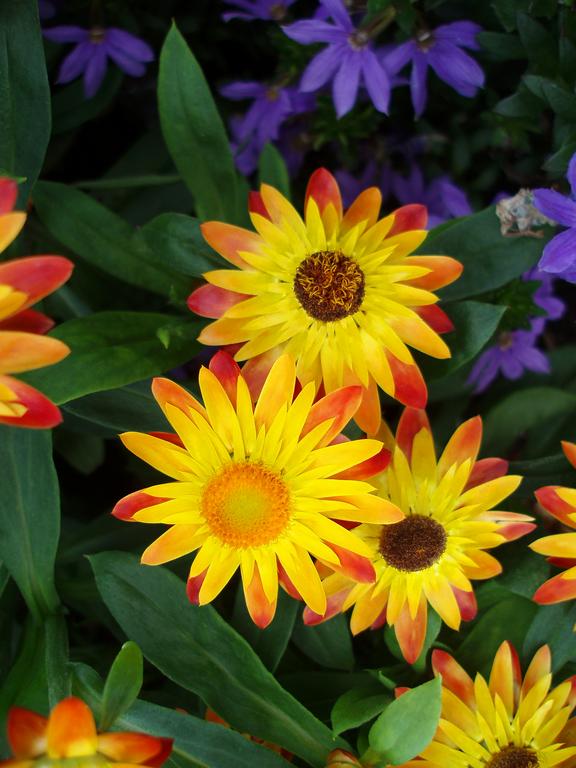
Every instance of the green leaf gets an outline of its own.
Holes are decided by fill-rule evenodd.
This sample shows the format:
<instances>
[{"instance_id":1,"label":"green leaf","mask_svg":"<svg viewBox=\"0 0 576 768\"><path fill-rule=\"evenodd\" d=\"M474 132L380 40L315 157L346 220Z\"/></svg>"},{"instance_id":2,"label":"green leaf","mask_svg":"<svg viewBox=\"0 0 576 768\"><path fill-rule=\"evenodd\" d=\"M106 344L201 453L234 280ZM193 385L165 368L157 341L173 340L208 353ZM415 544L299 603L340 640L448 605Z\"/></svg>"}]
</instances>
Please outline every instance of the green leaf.
<instances>
[{"instance_id":1,"label":"green leaf","mask_svg":"<svg viewBox=\"0 0 576 768\"><path fill-rule=\"evenodd\" d=\"M26 177L26 181L20 189L20 201L23 208L42 167L51 129L50 94L36 0L22 0L18 2L0 2L0 121L0 167L14 177Z\"/></svg>"},{"instance_id":2,"label":"green leaf","mask_svg":"<svg viewBox=\"0 0 576 768\"><path fill-rule=\"evenodd\" d=\"M52 235L77 256L122 281L168 297L176 297L184 300L190 292L192 284L165 255L152 252L140 231L135 229L120 217L83 192L63 184L43 181L36 184L34 196L35 207L40 218Z\"/></svg>"},{"instance_id":3,"label":"green leaf","mask_svg":"<svg viewBox=\"0 0 576 768\"><path fill-rule=\"evenodd\" d=\"M1 426L0 431L0 464L2 474L0 500L0 557L16 582L26 601L30 610L35 616L48 615L56 609L59 602L54 583L54 566L60 531L60 511L58 482L52 458L51 432L37 431Z\"/></svg>"},{"instance_id":4,"label":"green leaf","mask_svg":"<svg viewBox=\"0 0 576 768\"><path fill-rule=\"evenodd\" d=\"M208 270L223 268L227 263L206 242L203 238L198 220L186 215L177 213L164 213L156 217L141 228L140 233L155 255L159 267L162 268L162 263L188 277L199 277Z\"/></svg>"},{"instance_id":5,"label":"green leaf","mask_svg":"<svg viewBox=\"0 0 576 768\"><path fill-rule=\"evenodd\" d=\"M527 659L531 658L538 649L546 644L550 647L552 654L552 671L557 673L567 662L576 660L576 650L574 644L574 634L573 629L576 622L576 605L572 602L548 606L540 606L532 623L529 628L524 641L523 654Z\"/></svg>"},{"instance_id":6,"label":"green leaf","mask_svg":"<svg viewBox=\"0 0 576 768\"><path fill-rule=\"evenodd\" d=\"M476 621L458 650L457 657L460 663L466 668L472 669L488 677L494 656L502 642L508 640L519 650L522 646L527 632L539 608L531 600L519 596L515 596L503 600L483 611Z\"/></svg>"},{"instance_id":7,"label":"green leaf","mask_svg":"<svg viewBox=\"0 0 576 768\"><path fill-rule=\"evenodd\" d=\"M178 170L194 198L198 217L233 221L237 219L236 213L240 203L237 177L227 135L206 80L198 63L174 23L167 36L161 53L158 86L158 97L161 126L167 146Z\"/></svg>"},{"instance_id":8,"label":"green leaf","mask_svg":"<svg viewBox=\"0 0 576 768\"><path fill-rule=\"evenodd\" d=\"M543 101L557 114L561 117L573 123L576 119L576 97L572 91L549 79L543 77L532 75L525 75L523 81L532 93Z\"/></svg>"},{"instance_id":9,"label":"green leaf","mask_svg":"<svg viewBox=\"0 0 576 768\"><path fill-rule=\"evenodd\" d=\"M136 731L174 739L173 749L167 765L179 768L221 768L228 765L237 768L288 768L288 764L276 753L247 739L244 735L227 728L175 710L138 700L117 722L117 727L124 731ZM97 673L85 664L74 664L74 693L86 701L94 712L98 713L102 706L102 683Z\"/></svg>"},{"instance_id":10,"label":"green leaf","mask_svg":"<svg viewBox=\"0 0 576 768\"><path fill-rule=\"evenodd\" d=\"M355 663L351 637L347 617L342 614L334 617L330 621L314 626L307 626L301 621L296 623L292 639L298 648L305 654L322 666L334 669L352 670Z\"/></svg>"},{"instance_id":11,"label":"green leaf","mask_svg":"<svg viewBox=\"0 0 576 768\"><path fill-rule=\"evenodd\" d=\"M525 49L527 58L532 62L545 74L555 74L557 63L558 50L557 45L557 38L531 16L526 13L518 13L517 20L517 26L519 35L522 43Z\"/></svg>"},{"instance_id":12,"label":"green leaf","mask_svg":"<svg viewBox=\"0 0 576 768\"><path fill-rule=\"evenodd\" d=\"M515 392L509 395L496 404L487 414L484 421L484 445L486 451L494 452L498 455L505 454L513 444L517 440L529 429L539 424L545 423L558 415L569 413L576 408L576 395L566 391L550 387L534 387Z\"/></svg>"},{"instance_id":13,"label":"green leaf","mask_svg":"<svg viewBox=\"0 0 576 768\"><path fill-rule=\"evenodd\" d=\"M386 693L381 686L375 686L351 689L338 698L332 710L331 719L334 733L338 735L349 729L358 727L368 722L381 713L391 701L390 694Z\"/></svg>"},{"instance_id":14,"label":"green leaf","mask_svg":"<svg viewBox=\"0 0 576 768\"><path fill-rule=\"evenodd\" d=\"M338 745L328 729L281 687L245 641L225 622L211 606L201 608L191 605L186 598L185 585L173 574L163 567L143 568L136 557L125 553L115 552L99 554L90 558L95 573L97 586L106 605L125 633L139 645L146 658L166 676L181 686L198 694L206 703L235 728L279 745L298 755L314 766L323 767L326 754Z\"/></svg>"},{"instance_id":15,"label":"green leaf","mask_svg":"<svg viewBox=\"0 0 576 768\"><path fill-rule=\"evenodd\" d=\"M576 140L570 140L556 152L545 160L543 168L554 177L559 177L565 175L569 162L576 151Z\"/></svg>"},{"instance_id":16,"label":"green leaf","mask_svg":"<svg viewBox=\"0 0 576 768\"><path fill-rule=\"evenodd\" d=\"M196 339L201 327L201 322L179 317L154 313L134 312L103 312L86 317L69 320L52 331L50 335L63 341L71 347L71 354L60 363L25 375L26 381L37 387L59 405L87 394L124 386L151 376L158 375L190 360L197 351Z\"/></svg>"},{"instance_id":17,"label":"green leaf","mask_svg":"<svg viewBox=\"0 0 576 768\"><path fill-rule=\"evenodd\" d=\"M489 52L491 59L495 61L507 61L521 59L525 58L525 52L522 44L516 35L506 34L498 32L486 31L481 31L477 37L478 41L483 49Z\"/></svg>"},{"instance_id":18,"label":"green leaf","mask_svg":"<svg viewBox=\"0 0 576 768\"><path fill-rule=\"evenodd\" d=\"M259 179L261 184L265 183L277 188L289 201L291 198L289 173L284 159L276 147L271 144L266 144L262 151L259 160Z\"/></svg>"},{"instance_id":19,"label":"green leaf","mask_svg":"<svg viewBox=\"0 0 576 768\"><path fill-rule=\"evenodd\" d=\"M122 646L111 667L104 686L102 701L102 707L99 727L101 731L108 731L121 715L127 712L137 698L143 684L143 659L141 650L136 643L129 641Z\"/></svg>"},{"instance_id":20,"label":"green leaf","mask_svg":"<svg viewBox=\"0 0 576 768\"><path fill-rule=\"evenodd\" d=\"M246 607L242 589L240 585L236 593L233 616L231 624L246 640L257 654L268 669L274 672L282 658L290 640L300 606L298 602L288 596L283 590L279 590L277 610L272 624L264 630L260 629L251 619Z\"/></svg>"},{"instance_id":21,"label":"green leaf","mask_svg":"<svg viewBox=\"0 0 576 768\"><path fill-rule=\"evenodd\" d=\"M451 351L451 357L447 360L434 360L426 359L422 367L425 377L429 379L443 377L453 372L471 360L479 353L492 337L495 332L507 308L473 301L465 301L448 305L447 312L456 329L444 337Z\"/></svg>"},{"instance_id":22,"label":"green leaf","mask_svg":"<svg viewBox=\"0 0 576 768\"><path fill-rule=\"evenodd\" d=\"M399 765L410 760L419 754L431 741L437 729L441 710L441 678L438 677L405 693L390 704L370 729L369 736L370 751L375 753L379 756L381 764Z\"/></svg>"},{"instance_id":23,"label":"green leaf","mask_svg":"<svg viewBox=\"0 0 576 768\"><path fill-rule=\"evenodd\" d=\"M448 301L476 296L502 286L534 266L541 256L544 240L522 237L504 237L500 231L500 224L495 212L495 208L492 206L479 213L450 222L446 225L431 231L419 250L420 253L439 254L449 255L463 263L464 269L462 276L454 283L439 292L442 299Z\"/></svg>"},{"instance_id":24,"label":"green leaf","mask_svg":"<svg viewBox=\"0 0 576 768\"><path fill-rule=\"evenodd\" d=\"M45 638L44 647L44 652L49 703L51 708L63 699L70 695L71 681L68 666L68 638L66 622L63 614L60 612L47 618L44 625Z\"/></svg>"}]
</instances>

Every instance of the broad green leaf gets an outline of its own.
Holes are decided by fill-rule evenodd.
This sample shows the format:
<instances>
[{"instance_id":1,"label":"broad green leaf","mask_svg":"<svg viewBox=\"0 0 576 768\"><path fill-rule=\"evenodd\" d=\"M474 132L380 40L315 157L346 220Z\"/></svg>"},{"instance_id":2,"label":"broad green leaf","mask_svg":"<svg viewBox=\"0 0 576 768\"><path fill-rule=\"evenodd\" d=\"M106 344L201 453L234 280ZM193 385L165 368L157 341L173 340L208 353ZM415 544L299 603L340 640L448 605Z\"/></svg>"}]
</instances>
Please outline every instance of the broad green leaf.
<instances>
[{"instance_id":1,"label":"broad green leaf","mask_svg":"<svg viewBox=\"0 0 576 768\"><path fill-rule=\"evenodd\" d=\"M127 731L137 731L174 739L173 749L166 766L175 766L179 768L222 768L227 765L236 768L288 768L288 764L276 753L247 739L240 733L187 714L143 701L137 700L130 709L119 718L116 724L119 729ZM102 681L94 670L84 664L74 664L74 693L86 701L95 713L99 713L102 707Z\"/></svg>"},{"instance_id":2,"label":"broad green leaf","mask_svg":"<svg viewBox=\"0 0 576 768\"><path fill-rule=\"evenodd\" d=\"M576 409L576 394L552 387L534 387L514 392L496 404L486 415L484 421L484 445L486 451L494 451L498 455L505 453L526 431L559 415L568 414Z\"/></svg>"},{"instance_id":3,"label":"broad green leaf","mask_svg":"<svg viewBox=\"0 0 576 768\"><path fill-rule=\"evenodd\" d=\"M334 617L330 621L314 626L307 626L301 621L296 623L292 640L302 652L322 666L334 669L352 670L354 666L354 656L350 631L348 625L348 618L342 614Z\"/></svg>"},{"instance_id":4,"label":"broad green leaf","mask_svg":"<svg viewBox=\"0 0 576 768\"><path fill-rule=\"evenodd\" d=\"M136 643L129 641L122 646L111 667L105 682L102 699L102 708L99 726L101 731L107 731L132 705L137 698L143 683L143 660L142 653Z\"/></svg>"},{"instance_id":5,"label":"broad green leaf","mask_svg":"<svg viewBox=\"0 0 576 768\"><path fill-rule=\"evenodd\" d=\"M198 694L206 703L235 728L279 745L300 756L313 766L323 767L326 754L338 745L329 730L278 684L249 646L219 615L210 605L199 609L188 602L183 582L163 567L142 567L136 557L125 553L115 552L98 554L90 558L95 573L97 586L106 605L125 633L140 646L145 657L167 677L179 685Z\"/></svg>"},{"instance_id":6,"label":"broad green leaf","mask_svg":"<svg viewBox=\"0 0 576 768\"><path fill-rule=\"evenodd\" d=\"M517 13L517 26L519 35L529 61L537 65L539 70L547 74L555 74L557 65L558 51L558 44L556 35L551 33L545 26L534 19L530 13Z\"/></svg>"},{"instance_id":7,"label":"broad green leaf","mask_svg":"<svg viewBox=\"0 0 576 768\"><path fill-rule=\"evenodd\" d=\"M353 688L338 698L332 710L331 720L334 733L338 735L349 729L358 727L368 722L381 713L391 701L391 695L384 690L382 686L374 685L366 688Z\"/></svg>"},{"instance_id":8,"label":"broad green leaf","mask_svg":"<svg viewBox=\"0 0 576 768\"><path fill-rule=\"evenodd\" d=\"M42 167L51 129L50 93L38 14L38 0L21 0L17 2L0 2L0 167L14 177L25 177L27 181L20 187L20 207L23 207Z\"/></svg>"},{"instance_id":9,"label":"broad green leaf","mask_svg":"<svg viewBox=\"0 0 576 768\"><path fill-rule=\"evenodd\" d=\"M276 147L271 144L266 144L259 158L259 177L260 183L266 183L276 188L289 200L291 199L289 174L284 159Z\"/></svg>"},{"instance_id":10,"label":"broad green leaf","mask_svg":"<svg viewBox=\"0 0 576 768\"><path fill-rule=\"evenodd\" d=\"M437 729L441 710L441 679L438 677L403 694L389 705L371 728L369 734L370 753L379 756L379 765L398 765L410 760L419 754L431 741Z\"/></svg>"},{"instance_id":11,"label":"broad green leaf","mask_svg":"<svg viewBox=\"0 0 576 768\"><path fill-rule=\"evenodd\" d=\"M83 440L88 432L104 437L111 437L125 431L161 431L166 429L166 421L151 392L151 382L147 380L115 389L91 394L77 399L65 404L62 409L67 423L72 428L81 430Z\"/></svg>"},{"instance_id":12,"label":"broad green leaf","mask_svg":"<svg viewBox=\"0 0 576 768\"><path fill-rule=\"evenodd\" d=\"M538 610L538 606L529 599L517 595L500 601L496 604L481 612L479 617L458 649L457 657L459 662L466 668L479 672L487 678L489 674L495 654L502 642L508 640L518 649L522 648L526 634Z\"/></svg>"},{"instance_id":13,"label":"broad green leaf","mask_svg":"<svg viewBox=\"0 0 576 768\"><path fill-rule=\"evenodd\" d=\"M67 321L52 331L50 335L65 342L71 349L71 354L61 362L56 365L26 374L26 381L36 386L59 405L87 394L124 386L167 371L190 360L197 351L196 339L201 327L201 322L176 316L139 312L103 312L89 316Z\"/></svg>"},{"instance_id":14,"label":"broad green leaf","mask_svg":"<svg viewBox=\"0 0 576 768\"><path fill-rule=\"evenodd\" d=\"M135 229L120 217L86 194L69 186L54 182L41 181L35 186L34 201L36 210L43 223L53 236L77 256L122 281L168 297L184 300L190 292L193 284L189 278L178 271L177 265L169 263L169 255L152 251L140 231Z\"/></svg>"},{"instance_id":15,"label":"broad green leaf","mask_svg":"<svg viewBox=\"0 0 576 768\"><path fill-rule=\"evenodd\" d=\"M548 645L552 653L552 671L557 673L567 662L576 660L576 648L574 642L574 634L573 629L576 622L576 605L571 601L557 605L545 606L539 606L533 621L528 630L523 645L523 654L526 660L530 659L541 646Z\"/></svg>"},{"instance_id":16,"label":"broad green leaf","mask_svg":"<svg viewBox=\"0 0 576 768\"><path fill-rule=\"evenodd\" d=\"M163 262L173 269L188 277L198 278L206 271L223 268L228 264L210 247L203 238L198 220L187 215L176 213L164 213L151 220L141 228L140 233L156 257L160 268Z\"/></svg>"},{"instance_id":17,"label":"broad green leaf","mask_svg":"<svg viewBox=\"0 0 576 768\"><path fill-rule=\"evenodd\" d=\"M493 336L507 307L472 301L463 301L448 305L446 311L454 325L454 331L443 336L451 352L451 357L446 360L433 360L427 357L423 364L422 368L425 378L432 379L443 377L453 372L476 357Z\"/></svg>"},{"instance_id":18,"label":"broad green leaf","mask_svg":"<svg viewBox=\"0 0 576 768\"><path fill-rule=\"evenodd\" d=\"M63 613L59 612L45 618L44 626L45 638L44 652L49 704L51 708L71 694L71 681L68 666L68 638L66 622Z\"/></svg>"},{"instance_id":19,"label":"broad green leaf","mask_svg":"<svg viewBox=\"0 0 576 768\"><path fill-rule=\"evenodd\" d=\"M236 593L233 616L231 622L232 626L243 636L260 658L268 670L274 672L282 658L290 640L299 609L301 609L301 605L282 590L279 590L277 610L272 624L264 630L260 629L251 619L246 607L242 589L240 585Z\"/></svg>"},{"instance_id":20,"label":"broad green leaf","mask_svg":"<svg viewBox=\"0 0 576 768\"><path fill-rule=\"evenodd\" d=\"M1 478L0 509L0 556L23 595L31 612L36 616L47 615L56 609L59 602L54 583L54 566L60 531L60 508L58 482L52 458L51 432L22 429L2 426L0 430L0 456Z\"/></svg>"},{"instance_id":21,"label":"broad green leaf","mask_svg":"<svg viewBox=\"0 0 576 768\"><path fill-rule=\"evenodd\" d=\"M572 123L576 120L576 96L571 90L547 78L533 75L526 75L523 79L525 84L533 94L539 98L553 110L556 114Z\"/></svg>"},{"instance_id":22,"label":"broad green leaf","mask_svg":"<svg viewBox=\"0 0 576 768\"><path fill-rule=\"evenodd\" d=\"M450 255L464 264L464 271L459 279L439 292L444 301L466 298L488 292L505 284L534 266L540 257L545 241L533 238L519 237L504 237L500 231L500 223L495 212L495 207L491 206L481 212L449 222L436 230L432 230L418 251L421 253Z\"/></svg>"},{"instance_id":23,"label":"broad green leaf","mask_svg":"<svg viewBox=\"0 0 576 768\"><path fill-rule=\"evenodd\" d=\"M206 80L196 59L174 23L167 36L161 52L158 86L158 97L161 126L167 146L178 170L194 197L197 215L201 219L210 218L234 222L240 202L236 173L227 135Z\"/></svg>"}]
</instances>

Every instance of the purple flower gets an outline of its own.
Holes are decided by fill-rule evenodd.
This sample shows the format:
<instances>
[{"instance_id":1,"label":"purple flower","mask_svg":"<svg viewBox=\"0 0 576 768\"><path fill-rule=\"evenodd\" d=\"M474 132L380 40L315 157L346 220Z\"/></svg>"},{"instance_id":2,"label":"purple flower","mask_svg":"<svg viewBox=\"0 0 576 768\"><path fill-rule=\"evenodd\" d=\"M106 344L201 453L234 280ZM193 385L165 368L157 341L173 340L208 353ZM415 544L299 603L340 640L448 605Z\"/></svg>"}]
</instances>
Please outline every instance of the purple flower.
<instances>
[{"instance_id":1,"label":"purple flower","mask_svg":"<svg viewBox=\"0 0 576 768\"><path fill-rule=\"evenodd\" d=\"M576 153L570 161L567 176L571 190L571 196L564 196L554 190L541 188L534 190L534 205L541 213L568 228L551 239L544 248L542 256L538 265L539 269L557 276L572 283L576 283Z\"/></svg>"},{"instance_id":2,"label":"purple flower","mask_svg":"<svg viewBox=\"0 0 576 768\"><path fill-rule=\"evenodd\" d=\"M550 370L549 362L545 354L535 346L540 332L532 330L505 331L501 333L496 344L485 350L478 358L468 378L468 383L473 384L475 393L484 392L500 374L510 380L518 380L527 369L537 373L547 374Z\"/></svg>"},{"instance_id":3,"label":"purple flower","mask_svg":"<svg viewBox=\"0 0 576 768\"><path fill-rule=\"evenodd\" d=\"M292 39L302 44L327 43L326 47L311 60L303 74L300 87L303 92L315 92L332 80L333 99L338 117L341 117L352 109L357 99L359 87L362 81L376 109L387 114L391 88L389 74L371 46L369 35L364 31L355 27L342 0L319 0L333 22L315 18L296 22L291 25L283 27L284 32Z\"/></svg>"},{"instance_id":4,"label":"purple flower","mask_svg":"<svg viewBox=\"0 0 576 768\"><path fill-rule=\"evenodd\" d=\"M429 216L428 227L432 228L451 218L472 214L472 209L465 193L446 175L436 178L426 187L423 175L419 167L413 162L408 178L397 174L392 174L392 189L399 202L403 204L420 203L427 206Z\"/></svg>"},{"instance_id":5,"label":"purple flower","mask_svg":"<svg viewBox=\"0 0 576 768\"><path fill-rule=\"evenodd\" d=\"M301 93L293 86L271 86L255 81L232 83L223 87L220 92L226 97L235 100L251 99L252 103L245 115L235 122L234 129L237 146L242 147L241 154L249 147L249 151L240 162L239 169L244 173L251 173L256 166L259 153L266 143L277 140L282 125L288 118L314 109L315 98Z\"/></svg>"},{"instance_id":6,"label":"purple flower","mask_svg":"<svg viewBox=\"0 0 576 768\"><path fill-rule=\"evenodd\" d=\"M241 117L235 116L230 121L230 128L232 136L231 146L234 156L236 165L239 171L244 175L250 175L258 166L258 162L260 154L262 148L257 141L255 134L248 136L244 136L242 132L242 125L243 121Z\"/></svg>"},{"instance_id":7,"label":"purple flower","mask_svg":"<svg viewBox=\"0 0 576 768\"><path fill-rule=\"evenodd\" d=\"M440 78L460 94L472 98L484 83L484 74L477 62L461 49L462 47L477 50L479 46L475 38L481 29L476 23L465 21L457 21L437 28L431 31L422 31L413 39L399 45L392 51L386 54L385 65L389 72L395 74L411 61L412 67L410 84L412 101L416 117L421 117L427 102L427 70L429 65Z\"/></svg>"},{"instance_id":8,"label":"purple flower","mask_svg":"<svg viewBox=\"0 0 576 768\"><path fill-rule=\"evenodd\" d=\"M38 0L38 4L39 16L41 20L46 20L52 18L56 13L56 9L54 3L49 0Z\"/></svg>"},{"instance_id":9,"label":"purple flower","mask_svg":"<svg viewBox=\"0 0 576 768\"><path fill-rule=\"evenodd\" d=\"M74 26L60 26L44 30L44 36L51 41L61 43L76 43L75 47L62 62L57 83L67 83L83 75L85 97L90 98L95 95L101 85L106 73L109 57L125 73L134 77L141 77L145 72L146 64L154 59L154 52L148 44L139 38L119 28L102 28L96 27L89 30Z\"/></svg>"},{"instance_id":10,"label":"purple flower","mask_svg":"<svg viewBox=\"0 0 576 768\"><path fill-rule=\"evenodd\" d=\"M232 19L253 20L258 19L280 21L284 19L286 15L288 7L292 5L296 0L224 0L226 4L236 9L223 14L222 17L226 22Z\"/></svg>"}]
</instances>

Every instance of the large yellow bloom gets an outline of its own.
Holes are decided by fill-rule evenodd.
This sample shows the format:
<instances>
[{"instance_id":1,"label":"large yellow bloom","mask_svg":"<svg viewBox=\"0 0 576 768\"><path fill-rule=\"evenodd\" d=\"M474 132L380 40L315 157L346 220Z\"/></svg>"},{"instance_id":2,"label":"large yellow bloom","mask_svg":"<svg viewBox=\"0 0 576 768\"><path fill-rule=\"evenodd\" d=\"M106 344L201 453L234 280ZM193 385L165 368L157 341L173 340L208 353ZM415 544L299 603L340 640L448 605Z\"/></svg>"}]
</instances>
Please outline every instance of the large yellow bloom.
<instances>
[{"instance_id":1,"label":"large yellow bloom","mask_svg":"<svg viewBox=\"0 0 576 768\"><path fill-rule=\"evenodd\" d=\"M434 608L446 624L455 629L459 629L460 622L475 617L476 605L471 580L489 578L501 572L501 565L486 550L523 535L535 527L528 516L491 509L516 489L522 479L518 476L507 476L507 461L492 458L476 461L483 431L480 417L472 418L458 428L437 461L430 426L424 410L405 409L399 424L391 463L385 472L373 482L378 483L380 496L398 506L407 517L394 525L363 524L353 531L370 549L376 576L375 584L353 583L341 573L329 574L324 582L328 600L328 609L324 616L316 616L308 609L304 615L307 623L313 624L354 606L351 618L351 630L355 634L370 627L375 628L386 622L393 626L405 659L413 663L421 652L426 632L428 603Z\"/></svg>"},{"instance_id":2,"label":"large yellow bloom","mask_svg":"<svg viewBox=\"0 0 576 768\"><path fill-rule=\"evenodd\" d=\"M523 679L517 654L509 642L504 642L495 656L489 682L478 673L473 681L462 667L445 651L433 651L432 660L435 673L442 676L442 715L435 738L419 757L404 764L401 768L554 768L574 768L576 764L576 719L569 719L576 703L576 691L573 679L569 679L552 689L551 656L548 646L542 647L535 655Z\"/></svg>"},{"instance_id":3,"label":"large yellow bloom","mask_svg":"<svg viewBox=\"0 0 576 768\"><path fill-rule=\"evenodd\" d=\"M326 596L310 555L358 580L374 580L369 547L350 531L333 520L379 523L394 522L403 516L389 501L376 497L365 479L383 470L390 456L380 441L371 439L331 443L357 410L361 396L360 387L346 387L315 402L315 385L309 382L294 400L295 364L287 355L275 361L254 409L241 371L228 354L220 351L198 375L204 406L178 385L163 379L154 380L153 393L177 435L128 433L121 436L126 448L174 480L134 493L119 502L113 514L133 521L168 524L170 528L142 554L142 562L149 565L164 563L198 550L187 581L190 600L205 605L217 596L239 567L248 609L254 621L263 628L272 620L276 606L279 576L284 586L321 614L326 609Z\"/></svg>"},{"instance_id":4,"label":"large yellow bloom","mask_svg":"<svg viewBox=\"0 0 576 768\"><path fill-rule=\"evenodd\" d=\"M433 291L454 281L463 270L460 263L446 256L410 256L425 239L427 214L424 206L409 205L378 221L382 195L376 187L365 190L344 214L338 182L322 168L312 175L307 190L304 219L277 190L264 184L251 198L251 219L257 233L220 222L206 222L201 228L208 243L238 269L216 270L203 275L209 284L199 288L189 297L189 307L202 316L218 319L203 330L199 338L203 343L216 346L241 344L234 359L247 362L243 372L256 393L272 363L284 351L297 360L297 377L304 383L312 381L329 393L345 385L359 384L363 392L362 404L354 418L368 434L375 434L380 422L379 387L408 406L425 407L427 388L408 346L438 358L449 358L450 351L438 334L452 329L450 321L436 305L438 299Z\"/></svg>"}]
</instances>

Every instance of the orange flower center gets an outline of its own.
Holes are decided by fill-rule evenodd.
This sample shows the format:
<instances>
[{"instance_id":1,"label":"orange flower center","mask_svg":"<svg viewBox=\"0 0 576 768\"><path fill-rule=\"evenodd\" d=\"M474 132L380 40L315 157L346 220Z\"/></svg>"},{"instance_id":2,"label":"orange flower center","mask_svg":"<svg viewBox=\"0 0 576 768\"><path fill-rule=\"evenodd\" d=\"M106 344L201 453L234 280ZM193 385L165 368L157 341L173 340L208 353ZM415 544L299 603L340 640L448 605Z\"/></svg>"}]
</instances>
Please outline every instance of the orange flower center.
<instances>
[{"instance_id":1,"label":"orange flower center","mask_svg":"<svg viewBox=\"0 0 576 768\"><path fill-rule=\"evenodd\" d=\"M489 763L487 764L487 768L539 768L540 764L537 754L531 749L522 747L508 746L500 752L493 756Z\"/></svg>"},{"instance_id":2,"label":"orange flower center","mask_svg":"<svg viewBox=\"0 0 576 768\"><path fill-rule=\"evenodd\" d=\"M229 464L217 475L208 482L204 489L201 502L202 513L213 534L224 543L236 548L244 548L265 545L277 539L286 528L290 520L290 495L288 487L278 474L259 464L247 462Z\"/></svg>"},{"instance_id":3,"label":"orange flower center","mask_svg":"<svg viewBox=\"0 0 576 768\"><path fill-rule=\"evenodd\" d=\"M355 261L339 252L329 251L321 251L308 256L299 266L294 279L294 292L302 307L312 318L325 322L340 320L354 313L360 308L365 292L365 275Z\"/></svg>"},{"instance_id":4,"label":"orange flower center","mask_svg":"<svg viewBox=\"0 0 576 768\"><path fill-rule=\"evenodd\" d=\"M388 565L401 571L412 572L423 570L433 565L439 559L446 549L447 536L444 527L431 518L421 515L412 515L397 523L383 526L380 537L379 548L380 553Z\"/></svg>"}]
</instances>

